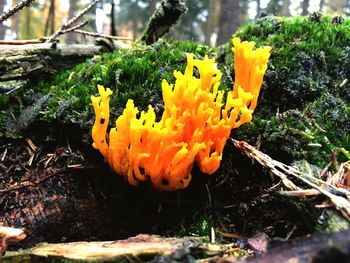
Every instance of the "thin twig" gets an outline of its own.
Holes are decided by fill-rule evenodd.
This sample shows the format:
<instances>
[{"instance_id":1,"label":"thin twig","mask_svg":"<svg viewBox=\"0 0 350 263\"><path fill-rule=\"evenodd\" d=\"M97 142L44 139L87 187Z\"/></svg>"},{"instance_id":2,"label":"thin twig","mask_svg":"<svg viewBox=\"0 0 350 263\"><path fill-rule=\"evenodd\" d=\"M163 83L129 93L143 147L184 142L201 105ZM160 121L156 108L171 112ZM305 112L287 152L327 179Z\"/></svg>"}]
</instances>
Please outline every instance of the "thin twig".
<instances>
[{"instance_id":1,"label":"thin twig","mask_svg":"<svg viewBox=\"0 0 350 263\"><path fill-rule=\"evenodd\" d=\"M38 39L22 40L9 40L11 41L0 40L0 45L19 45L36 44L40 44L46 41L46 38L40 38Z\"/></svg>"},{"instance_id":2,"label":"thin twig","mask_svg":"<svg viewBox=\"0 0 350 263\"><path fill-rule=\"evenodd\" d=\"M14 7L7 11L3 12L4 13L0 15L0 23L1 23L6 20L20 10L26 6L28 6L33 2L36 0L23 0L19 2L14 6Z\"/></svg>"},{"instance_id":3,"label":"thin twig","mask_svg":"<svg viewBox=\"0 0 350 263\"><path fill-rule=\"evenodd\" d=\"M133 38L131 37L115 36L114 36L103 34L91 32L80 30L77 29L77 30L70 31L74 33L79 33L85 35L91 36L94 37L98 37L110 39L115 40L133 40Z\"/></svg>"},{"instance_id":4,"label":"thin twig","mask_svg":"<svg viewBox=\"0 0 350 263\"><path fill-rule=\"evenodd\" d=\"M79 19L85 14L101 0L94 0L93 2L88 5L88 6L75 16L67 21L66 23L62 25L60 29L50 36L46 42L50 43L54 42L57 37L61 35L63 31L69 28Z\"/></svg>"},{"instance_id":5,"label":"thin twig","mask_svg":"<svg viewBox=\"0 0 350 263\"><path fill-rule=\"evenodd\" d=\"M89 22L87 21L82 22L84 23L79 24L76 26L74 26L64 30L62 30L62 34L68 33L78 29L84 26Z\"/></svg>"},{"instance_id":6,"label":"thin twig","mask_svg":"<svg viewBox=\"0 0 350 263\"><path fill-rule=\"evenodd\" d=\"M51 173L44 177L36 181L24 181L17 185L9 186L11 185L6 185L4 188L0 189L0 194L2 194L18 190L23 188L34 187L35 187L41 184L51 178L55 176L63 173L67 171L69 169L65 168L63 168Z\"/></svg>"},{"instance_id":7,"label":"thin twig","mask_svg":"<svg viewBox=\"0 0 350 263\"><path fill-rule=\"evenodd\" d=\"M313 188L317 190L324 195L328 197L335 207L341 211L346 218L350 220L350 202L345 198L331 193L315 183L319 183L321 185L327 185L327 183L317 178L313 177L301 172L300 170L294 167L289 166L278 161L273 159L267 155L259 151L252 146L247 143L243 141L238 141L230 138L234 145L238 148L245 154L249 157L255 160L265 167L270 169L272 173L280 177L283 183L288 187L290 182L287 178L287 176L292 176L297 178ZM302 190L299 187L298 190Z\"/></svg>"},{"instance_id":8,"label":"thin twig","mask_svg":"<svg viewBox=\"0 0 350 263\"><path fill-rule=\"evenodd\" d=\"M296 186L293 182L288 179L285 173L281 172L287 170L285 165L272 159L271 157L259 151L252 146L247 143L243 141L238 141L231 138L230 138L234 145L252 159L257 161L265 167L269 168L273 174L277 176L281 179L283 184L288 188L295 191L296 190L301 190L300 188ZM289 168L293 171L289 171L294 173L296 169L292 167Z\"/></svg>"},{"instance_id":9,"label":"thin twig","mask_svg":"<svg viewBox=\"0 0 350 263\"><path fill-rule=\"evenodd\" d=\"M318 190L314 189L304 189L306 190L290 191L282 191L278 192L282 195L291 196L313 196L318 195L321 193Z\"/></svg>"}]
</instances>

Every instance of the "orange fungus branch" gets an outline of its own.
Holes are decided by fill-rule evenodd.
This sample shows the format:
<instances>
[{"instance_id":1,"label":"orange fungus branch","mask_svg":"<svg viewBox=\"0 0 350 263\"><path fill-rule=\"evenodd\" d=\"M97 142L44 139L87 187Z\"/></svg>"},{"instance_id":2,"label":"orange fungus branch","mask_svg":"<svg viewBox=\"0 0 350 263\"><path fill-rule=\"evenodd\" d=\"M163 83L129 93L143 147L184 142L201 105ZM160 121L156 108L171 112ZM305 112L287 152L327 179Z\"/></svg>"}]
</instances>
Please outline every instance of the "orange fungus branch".
<instances>
[{"instance_id":1,"label":"orange fungus branch","mask_svg":"<svg viewBox=\"0 0 350 263\"><path fill-rule=\"evenodd\" d=\"M107 128L109 120L109 98L112 93L111 89L98 86L99 97L91 97L96 117L92 131L93 147L99 150L113 170L124 177L131 185L136 185L140 182L149 181L155 190L166 191L173 191L186 188L191 180L191 171L195 161L203 173L213 174L219 167L222 156L223 149L232 129L252 120L252 114L256 106L263 76L266 71L271 48L265 47L254 50L254 42L241 41L237 38L233 38L235 82L233 91L226 94L218 89L222 74L217 68L214 60L206 57L202 60L195 60L191 54L187 55L187 66L184 73L175 71L174 75L176 79L175 84L169 84L166 80L162 80L162 92L164 103L164 111L160 120L156 122L156 115L152 106L148 106L148 110L140 113L132 100L128 100L126 107L113 128L109 131L109 141L107 141ZM199 78L194 76L194 68L198 69Z\"/></svg>"}]
</instances>

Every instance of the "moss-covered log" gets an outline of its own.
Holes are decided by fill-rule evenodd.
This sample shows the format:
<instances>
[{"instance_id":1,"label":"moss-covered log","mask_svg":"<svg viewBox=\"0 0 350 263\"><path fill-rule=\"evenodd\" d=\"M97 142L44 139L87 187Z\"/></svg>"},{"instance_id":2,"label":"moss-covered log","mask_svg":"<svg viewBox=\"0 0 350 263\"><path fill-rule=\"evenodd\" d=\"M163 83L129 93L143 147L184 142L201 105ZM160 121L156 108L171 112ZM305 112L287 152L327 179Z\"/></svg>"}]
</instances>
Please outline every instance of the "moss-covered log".
<instances>
[{"instance_id":1,"label":"moss-covered log","mask_svg":"<svg viewBox=\"0 0 350 263\"><path fill-rule=\"evenodd\" d=\"M12 45L0 45L0 81L14 80L32 78L36 76L42 77L43 74L53 74L58 72L59 70L69 68L84 61L88 58L92 57L97 54L100 54L109 50L105 46L89 45L68 45L58 44L42 43L40 44Z\"/></svg>"}]
</instances>

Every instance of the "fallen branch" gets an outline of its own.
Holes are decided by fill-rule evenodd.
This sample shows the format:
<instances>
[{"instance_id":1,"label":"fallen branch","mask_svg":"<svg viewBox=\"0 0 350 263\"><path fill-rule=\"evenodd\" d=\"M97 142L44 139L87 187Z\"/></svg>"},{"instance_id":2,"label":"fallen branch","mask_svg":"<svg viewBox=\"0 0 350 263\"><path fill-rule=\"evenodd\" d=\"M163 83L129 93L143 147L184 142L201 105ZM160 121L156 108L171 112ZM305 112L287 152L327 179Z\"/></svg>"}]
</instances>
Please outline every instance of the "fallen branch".
<instances>
[{"instance_id":1,"label":"fallen branch","mask_svg":"<svg viewBox=\"0 0 350 263\"><path fill-rule=\"evenodd\" d=\"M4 40L0 40L0 45L22 45L33 44L37 44L44 43L46 40L46 38L40 38L38 39L21 40L12 40L8 41Z\"/></svg>"},{"instance_id":2,"label":"fallen branch","mask_svg":"<svg viewBox=\"0 0 350 263\"><path fill-rule=\"evenodd\" d=\"M14 6L14 7L0 15L0 23L1 23L6 20L20 10L25 7L30 5L31 3L35 1L36 0L23 0L19 2Z\"/></svg>"},{"instance_id":3,"label":"fallen branch","mask_svg":"<svg viewBox=\"0 0 350 263\"><path fill-rule=\"evenodd\" d=\"M87 21L82 22L84 23L79 24L76 26L74 26L64 30L62 30L62 34L68 33L78 29L84 26L89 22Z\"/></svg>"},{"instance_id":4,"label":"fallen branch","mask_svg":"<svg viewBox=\"0 0 350 263\"><path fill-rule=\"evenodd\" d=\"M99 37L108 39L117 40L131 40L132 42L133 38L131 37L115 36L103 34L91 32L81 30L77 29L76 29L67 32L77 33L94 37Z\"/></svg>"},{"instance_id":5,"label":"fallen branch","mask_svg":"<svg viewBox=\"0 0 350 263\"><path fill-rule=\"evenodd\" d=\"M76 45L78 44L69 45L45 43L35 43L37 44L13 45L0 45L0 81L27 79L32 79L45 74L54 74L59 70L69 68L76 64L84 62L86 59L102 53L110 51L110 48L99 45ZM121 45L113 45L117 49L126 48Z\"/></svg>"},{"instance_id":6,"label":"fallen branch","mask_svg":"<svg viewBox=\"0 0 350 263\"><path fill-rule=\"evenodd\" d=\"M341 191L336 187L324 181L308 175L302 172L298 169L294 167L284 164L278 161L273 159L255 148L247 143L243 141L238 141L230 138L234 145L250 158L258 162L265 167L271 170L272 173L280 178L286 187L293 190L302 190L289 180L286 176L292 176L297 178L318 191L322 194L328 197L335 207L342 212L342 213L350 222L350 201L343 197L332 193L321 186L329 186L335 190L338 190L339 194L344 194L344 191Z\"/></svg>"},{"instance_id":7,"label":"fallen branch","mask_svg":"<svg viewBox=\"0 0 350 263\"><path fill-rule=\"evenodd\" d=\"M132 262L148 261L152 259L158 262L158 259L162 258L161 262L172 262L180 255L185 260L187 255L192 254L190 249L195 248L202 253L218 255L226 248L223 246L215 246L215 249L207 245L206 239L195 237L171 238L164 238L156 236L146 235L141 234L124 240L92 242L78 242L55 244L43 243L31 249L22 251L12 255L9 252L4 258L13 259L17 259L20 263L22 258L35 258L37 262L42 258L46 260L54 259L79 261L117 262L121 261Z\"/></svg>"}]
</instances>

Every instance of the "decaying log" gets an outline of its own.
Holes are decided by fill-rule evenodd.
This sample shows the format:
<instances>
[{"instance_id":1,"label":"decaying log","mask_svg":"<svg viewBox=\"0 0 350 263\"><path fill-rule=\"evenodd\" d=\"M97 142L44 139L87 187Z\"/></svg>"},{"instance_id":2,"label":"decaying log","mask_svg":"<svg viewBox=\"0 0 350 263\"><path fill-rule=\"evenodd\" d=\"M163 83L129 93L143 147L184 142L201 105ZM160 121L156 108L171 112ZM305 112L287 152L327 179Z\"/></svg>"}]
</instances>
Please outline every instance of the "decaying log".
<instances>
[{"instance_id":1,"label":"decaying log","mask_svg":"<svg viewBox=\"0 0 350 263\"><path fill-rule=\"evenodd\" d=\"M39 244L33 248L17 252L9 252L3 257L2 262L49 262L54 259L66 262L87 262L91 261L96 262L113 262L126 260L132 262L195 262L196 258L206 255L207 259L203 259L202 262L223 263L269 263L292 262L306 263L317 262L349 262L350 256L350 229L345 231L336 233L319 233L306 237L302 237L278 244L273 248L269 249L266 253L253 256L239 260L234 256L219 258L220 256L229 254L232 249L228 249L227 245L215 245L209 244L207 239L198 237L168 238L141 234L124 240L95 242L78 242L54 244ZM217 255L217 259L212 257Z\"/></svg>"},{"instance_id":2,"label":"decaying log","mask_svg":"<svg viewBox=\"0 0 350 263\"><path fill-rule=\"evenodd\" d=\"M238 261L234 258L219 259L214 261L216 263L232 263L236 262L243 263L269 263L292 262L304 263L321 262L350 262L350 230L346 230L338 233L316 233L306 237L301 237L278 244L276 244L265 253L254 257L249 257L243 260Z\"/></svg>"},{"instance_id":3,"label":"decaying log","mask_svg":"<svg viewBox=\"0 0 350 263\"><path fill-rule=\"evenodd\" d=\"M57 70L69 68L73 65L80 63L93 56L105 52L110 51L106 46L88 45L66 45L53 43L43 43L39 44L15 45L0 45L0 81L15 80L21 79L34 78L40 74L54 74Z\"/></svg>"},{"instance_id":4,"label":"decaying log","mask_svg":"<svg viewBox=\"0 0 350 263\"><path fill-rule=\"evenodd\" d=\"M138 262L151 260L161 256L169 255L180 250L185 250L190 247L197 247L206 241L202 238L189 237L179 238L162 238L157 236L145 235L137 235L137 236L129 238L125 240L98 242L79 242L56 244L40 244L33 248L24 251L20 253L8 253L2 260L5 262L12 262L16 261L21 262L19 259L23 257L27 259L31 257L38 259L38 257L49 259L58 258L62 260L65 259L82 261L80 260L89 261L100 262L125 260Z\"/></svg>"}]
</instances>

